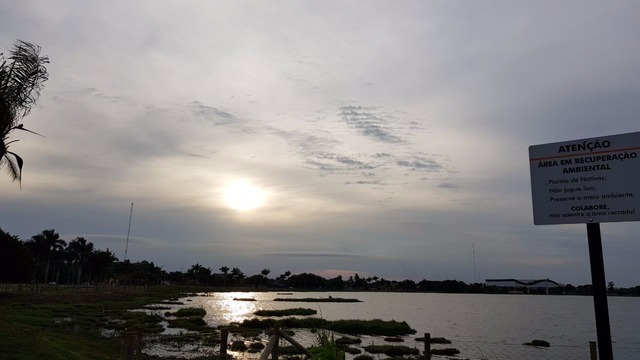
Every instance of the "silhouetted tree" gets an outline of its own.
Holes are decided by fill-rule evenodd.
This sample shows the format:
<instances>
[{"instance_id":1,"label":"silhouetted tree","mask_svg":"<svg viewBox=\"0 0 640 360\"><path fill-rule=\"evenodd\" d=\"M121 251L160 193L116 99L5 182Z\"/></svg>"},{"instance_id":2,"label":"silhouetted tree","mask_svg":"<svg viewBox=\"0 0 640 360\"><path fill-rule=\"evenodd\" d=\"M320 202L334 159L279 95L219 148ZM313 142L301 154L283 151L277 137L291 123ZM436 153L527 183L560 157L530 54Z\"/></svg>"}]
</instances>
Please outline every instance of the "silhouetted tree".
<instances>
[{"instance_id":1,"label":"silhouetted tree","mask_svg":"<svg viewBox=\"0 0 640 360\"><path fill-rule=\"evenodd\" d=\"M239 267L234 267L231 271L230 275L234 281L234 285L236 285L237 286L239 282L243 280L245 277L244 273L241 271Z\"/></svg>"},{"instance_id":2,"label":"silhouetted tree","mask_svg":"<svg viewBox=\"0 0 640 360\"><path fill-rule=\"evenodd\" d=\"M264 269L261 271L261 275L265 277L266 278L267 278L268 274L272 271L269 269Z\"/></svg>"},{"instance_id":3,"label":"silhouetted tree","mask_svg":"<svg viewBox=\"0 0 640 360\"><path fill-rule=\"evenodd\" d=\"M80 284L82 279L82 270L84 265L85 265L93 251L94 246L93 243L89 242L83 237L79 237L69 242L66 250L72 260L72 263L77 270L77 283Z\"/></svg>"},{"instance_id":4,"label":"silhouetted tree","mask_svg":"<svg viewBox=\"0 0 640 360\"><path fill-rule=\"evenodd\" d=\"M0 282L27 282L34 269L34 261L28 249L20 239L16 236L11 235L0 228Z\"/></svg>"},{"instance_id":5,"label":"silhouetted tree","mask_svg":"<svg viewBox=\"0 0 640 360\"><path fill-rule=\"evenodd\" d=\"M226 282L229 275L228 276L229 269L230 271L229 267L225 266L223 266L218 269L223 273L224 277L223 282L223 286L226 286Z\"/></svg>"},{"instance_id":6,"label":"silhouetted tree","mask_svg":"<svg viewBox=\"0 0 640 360\"><path fill-rule=\"evenodd\" d=\"M87 264L87 267L90 272L90 278L93 278L97 281L101 281L105 279L109 272L110 268L114 267L115 263L119 260L118 259L115 254L108 249L104 250L94 250L89 256Z\"/></svg>"},{"instance_id":7,"label":"silhouetted tree","mask_svg":"<svg viewBox=\"0 0 640 360\"><path fill-rule=\"evenodd\" d=\"M37 260L44 264L44 283L49 283L49 271L52 259L54 258L58 251L62 251L67 243L64 240L60 239L59 234L53 229L48 230L43 230L39 235L34 235L28 243L27 243Z\"/></svg>"},{"instance_id":8,"label":"silhouetted tree","mask_svg":"<svg viewBox=\"0 0 640 360\"><path fill-rule=\"evenodd\" d=\"M9 140L11 134L15 129L35 133L24 128L21 119L29 113L39 96L39 93L48 77L47 71L44 65L49 62L48 58L40 56L40 46L19 40L10 52L9 61L8 62L0 52L0 167L6 166L12 180L20 182L22 174L23 160L20 156L9 150L9 145L19 140Z\"/></svg>"},{"instance_id":9,"label":"silhouetted tree","mask_svg":"<svg viewBox=\"0 0 640 360\"><path fill-rule=\"evenodd\" d=\"M289 286L294 288L303 289L320 289L326 287L326 279L320 276L314 274L308 273L303 273L290 276L288 280Z\"/></svg>"}]
</instances>

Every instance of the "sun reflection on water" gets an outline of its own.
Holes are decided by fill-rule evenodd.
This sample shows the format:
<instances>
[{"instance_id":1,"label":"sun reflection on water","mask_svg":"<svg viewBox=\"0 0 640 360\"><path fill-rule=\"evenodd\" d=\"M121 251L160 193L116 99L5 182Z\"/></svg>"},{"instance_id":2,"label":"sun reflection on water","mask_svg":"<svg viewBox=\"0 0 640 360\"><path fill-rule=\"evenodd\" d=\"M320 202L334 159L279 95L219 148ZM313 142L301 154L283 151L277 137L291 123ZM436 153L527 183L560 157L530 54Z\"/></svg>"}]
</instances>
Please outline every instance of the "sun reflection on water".
<instances>
[{"instance_id":1,"label":"sun reflection on water","mask_svg":"<svg viewBox=\"0 0 640 360\"><path fill-rule=\"evenodd\" d=\"M255 301L250 300L256 300L257 293L251 292L230 292L228 293L214 293L211 299L205 302L205 309L207 312L207 317L211 316L210 320L216 325L227 324L233 322L240 322L253 317L253 313L259 309Z\"/></svg>"}]
</instances>

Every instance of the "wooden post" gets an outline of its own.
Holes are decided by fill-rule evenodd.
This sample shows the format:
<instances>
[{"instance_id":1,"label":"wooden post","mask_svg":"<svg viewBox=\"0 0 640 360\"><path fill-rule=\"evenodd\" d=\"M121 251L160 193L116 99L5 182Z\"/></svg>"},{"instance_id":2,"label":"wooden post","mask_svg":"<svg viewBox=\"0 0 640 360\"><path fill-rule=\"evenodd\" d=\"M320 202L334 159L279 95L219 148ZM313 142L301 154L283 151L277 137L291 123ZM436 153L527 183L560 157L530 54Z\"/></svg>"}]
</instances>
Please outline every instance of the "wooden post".
<instances>
[{"instance_id":1,"label":"wooden post","mask_svg":"<svg viewBox=\"0 0 640 360\"><path fill-rule=\"evenodd\" d=\"M278 328L277 333L290 343L295 347L305 354L308 358L314 356L302 345L290 336L283 331L279 329Z\"/></svg>"},{"instance_id":2,"label":"wooden post","mask_svg":"<svg viewBox=\"0 0 640 360\"><path fill-rule=\"evenodd\" d=\"M597 346L595 341L591 341L589 342L590 352L590 360L598 360L597 357L598 357L597 352Z\"/></svg>"},{"instance_id":3,"label":"wooden post","mask_svg":"<svg viewBox=\"0 0 640 360\"><path fill-rule=\"evenodd\" d=\"M279 341L279 337L277 333L270 337L270 339L268 343L263 351L259 360L267 360L273 349Z\"/></svg>"},{"instance_id":4,"label":"wooden post","mask_svg":"<svg viewBox=\"0 0 640 360\"><path fill-rule=\"evenodd\" d=\"M277 339L273 347L271 352L272 356L272 360L278 360L279 352L279 347L280 339L279 334L276 334L277 338Z\"/></svg>"},{"instance_id":5,"label":"wooden post","mask_svg":"<svg viewBox=\"0 0 640 360\"><path fill-rule=\"evenodd\" d=\"M227 353L228 340L228 336L229 332L228 329L222 329L221 332L221 338L220 343L221 341L220 350L220 354L222 355L226 355Z\"/></svg>"},{"instance_id":6,"label":"wooden post","mask_svg":"<svg viewBox=\"0 0 640 360\"><path fill-rule=\"evenodd\" d=\"M425 333L424 336L425 348L424 352L424 356L426 360L431 360L431 348L430 333Z\"/></svg>"}]
</instances>

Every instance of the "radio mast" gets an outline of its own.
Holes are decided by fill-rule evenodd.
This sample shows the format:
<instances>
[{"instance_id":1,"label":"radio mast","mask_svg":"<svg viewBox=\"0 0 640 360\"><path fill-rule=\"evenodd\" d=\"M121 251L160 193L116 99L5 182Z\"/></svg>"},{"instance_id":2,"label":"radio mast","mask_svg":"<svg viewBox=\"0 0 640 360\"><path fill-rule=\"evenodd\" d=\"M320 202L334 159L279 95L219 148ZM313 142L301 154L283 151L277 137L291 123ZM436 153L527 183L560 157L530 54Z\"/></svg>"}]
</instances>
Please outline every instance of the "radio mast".
<instances>
[{"instance_id":1,"label":"radio mast","mask_svg":"<svg viewBox=\"0 0 640 360\"><path fill-rule=\"evenodd\" d=\"M128 260L127 259L127 255L129 239L131 224L133 209L134 203L131 203L131 206L130 215L128 228L126 240L126 244L124 256L124 261Z\"/></svg>"}]
</instances>

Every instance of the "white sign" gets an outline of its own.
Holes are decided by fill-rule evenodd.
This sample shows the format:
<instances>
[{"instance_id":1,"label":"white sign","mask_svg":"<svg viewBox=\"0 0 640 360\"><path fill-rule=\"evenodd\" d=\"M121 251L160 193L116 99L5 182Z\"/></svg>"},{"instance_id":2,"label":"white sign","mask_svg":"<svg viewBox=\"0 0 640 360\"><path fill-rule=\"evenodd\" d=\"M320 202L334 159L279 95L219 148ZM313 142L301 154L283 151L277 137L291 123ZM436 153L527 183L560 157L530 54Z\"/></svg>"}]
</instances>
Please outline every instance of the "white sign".
<instances>
[{"instance_id":1,"label":"white sign","mask_svg":"<svg viewBox=\"0 0 640 360\"><path fill-rule=\"evenodd\" d=\"M540 145L529 146L529 154L534 220L535 225L635 221L640 221L640 132Z\"/></svg>"}]
</instances>

